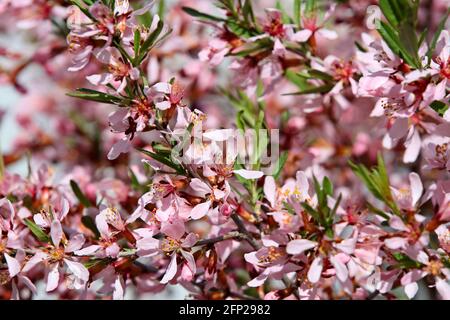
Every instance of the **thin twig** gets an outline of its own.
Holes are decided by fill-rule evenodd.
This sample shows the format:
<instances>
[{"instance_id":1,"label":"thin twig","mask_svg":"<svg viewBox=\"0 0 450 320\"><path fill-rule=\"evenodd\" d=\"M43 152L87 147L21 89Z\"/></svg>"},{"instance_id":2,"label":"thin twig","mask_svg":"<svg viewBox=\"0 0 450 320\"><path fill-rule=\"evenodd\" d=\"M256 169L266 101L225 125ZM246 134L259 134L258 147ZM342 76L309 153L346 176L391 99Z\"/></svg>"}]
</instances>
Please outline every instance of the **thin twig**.
<instances>
[{"instance_id":1,"label":"thin twig","mask_svg":"<svg viewBox=\"0 0 450 320\"><path fill-rule=\"evenodd\" d=\"M380 292L377 290L374 291L370 294L367 296L366 300L372 300L377 297Z\"/></svg>"},{"instance_id":2,"label":"thin twig","mask_svg":"<svg viewBox=\"0 0 450 320\"><path fill-rule=\"evenodd\" d=\"M199 240L195 245L195 246L199 246L208 245L227 240L234 239L245 239L246 237L245 235L237 231L233 231L221 236L216 237L208 239Z\"/></svg>"},{"instance_id":3,"label":"thin twig","mask_svg":"<svg viewBox=\"0 0 450 320\"><path fill-rule=\"evenodd\" d=\"M250 233L246 228L244 224L240 218L236 213L233 213L231 216L232 219L237 226L239 231L244 235L245 235L245 240L256 250L260 249L259 248L259 245Z\"/></svg>"}]
</instances>

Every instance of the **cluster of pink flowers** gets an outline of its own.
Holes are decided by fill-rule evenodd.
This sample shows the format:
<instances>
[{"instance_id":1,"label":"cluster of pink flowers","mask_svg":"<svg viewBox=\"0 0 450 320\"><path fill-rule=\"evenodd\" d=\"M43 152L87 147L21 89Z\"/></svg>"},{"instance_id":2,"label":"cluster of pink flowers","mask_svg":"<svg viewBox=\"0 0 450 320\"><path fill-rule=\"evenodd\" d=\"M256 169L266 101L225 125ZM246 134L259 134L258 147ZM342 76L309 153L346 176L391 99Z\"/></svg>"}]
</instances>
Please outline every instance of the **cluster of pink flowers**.
<instances>
[{"instance_id":1,"label":"cluster of pink flowers","mask_svg":"<svg viewBox=\"0 0 450 320\"><path fill-rule=\"evenodd\" d=\"M62 299L141 298L146 294L169 293L172 285L193 299L279 299L302 300L337 299L450 299L450 34L448 30L449 0L434 0L431 6L420 6L416 1L402 0L403 10L396 10L396 0L332 1L306 0L281 1L219 0L215 6L211 1L89 0L57 1L31 0L0 0L0 32L6 36L25 34L29 50L5 46L0 35L0 86L14 88L22 97L14 111L22 133L12 141L10 150L0 150L0 299L32 299L45 293ZM252 161L239 157L240 152L222 144L236 131L263 132L245 147ZM45 81L26 84L24 72L35 67ZM268 171L262 155L274 147L280 152ZM27 163L25 172L17 172L17 163ZM0 109L0 121L6 121ZM271 131L277 130L277 142Z\"/></svg>"}]
</instances>

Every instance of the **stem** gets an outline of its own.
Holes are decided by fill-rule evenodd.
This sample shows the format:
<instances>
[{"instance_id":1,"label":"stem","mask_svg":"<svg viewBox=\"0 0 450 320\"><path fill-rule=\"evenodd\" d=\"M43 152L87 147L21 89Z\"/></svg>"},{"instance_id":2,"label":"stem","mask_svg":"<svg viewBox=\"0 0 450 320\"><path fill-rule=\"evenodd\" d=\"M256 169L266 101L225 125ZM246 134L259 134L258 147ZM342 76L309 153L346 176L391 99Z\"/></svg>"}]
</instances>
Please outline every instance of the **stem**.
<instances>
[{"instance_id":1,"label":"stem","mask_svg":"<svg viewBox=\"0 0 450 320\"><path fill-rule=\"evenodd\" d=\"M374 291L370 294L367 296L366 300L372 300L378 296L379 292L380 291L376 290Z\"/></svg>"},{"instance_id":2,"label":"stem","mask_svg":"<svg viewBox=\"0 0 450 320\"><path fill-rule=\"evenodd\" d=\"M246 239L246 236L243 234L239 232L235 231L231 232L228 232L230 233L224 235L208 239L199 240L195 245L196 246L210 245L215 243L227 240L234 239Z\"/></svg>"},{"instance_id":3,"label":"stem","mask_svg":"<svg viewBox=\"0 0 450 320\"><path fill-rule=\"evenodd\" d=\"M245 236L245 240L256 250L260 249L259 248L259 245L250 233L246 228L244 224L240 218L236 213L233 213L231 216L232 219L237 226L239 231Z\"/></svg>"}]
</instances>

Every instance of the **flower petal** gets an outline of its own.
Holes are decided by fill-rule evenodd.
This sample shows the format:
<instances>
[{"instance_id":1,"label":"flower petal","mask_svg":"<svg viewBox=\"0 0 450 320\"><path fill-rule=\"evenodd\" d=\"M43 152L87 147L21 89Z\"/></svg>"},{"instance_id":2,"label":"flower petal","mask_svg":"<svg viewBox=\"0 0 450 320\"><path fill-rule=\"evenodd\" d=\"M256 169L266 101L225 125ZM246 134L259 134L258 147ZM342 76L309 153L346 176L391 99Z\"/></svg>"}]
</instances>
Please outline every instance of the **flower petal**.
<instances>
[{"instance_id":1,"label":"flower petal","mask_svg":"<svg viewBox=\"0 0 450 320\"><path fill-rule=\"evenodd\" d=\"M160 282L163 284L165 284L167 283L174 278L177 272L177 263L176 254L173 254L170 262L167 269L165 274L163 278Z\"/></svg>"},{"instance_id":2,"label":"flower petal","mask_svg":"<svg viewBox=\"0 0 450 320\"><path fill-rule=\"evenodd\" d=\"M305 239L296 239L298 240L293 240L288 243L286 248L286 252L289 254L293 255L297 255L302 253L307 250L308 250L317 246L317 242L312 241Z\"/></svg>"},{"instance_id":3,"label":"flower petal","mask_svg":"<svg viewBox=\"0 0 450 320\"><path fill-rule=\"evenodd\" d=\"M409 175L410 186L411 190L412 201L412 205L415 206L420 198L423 192L423 186L420 178L418 174L412 171Z\"/></svg>"},{"instance_id":4,"label":"flower petal","mask_svg":"<svg viewBox=\"0 0 450 320\"><path fill-rule=\"evenodd\" d=\"M242 169L238 169L240 170L234 170L233 172L246 179L257 179L261 178L264 174L262 171L258 171Z\"/></svg>"},{"instance_id":5,"label":"flower petal","mask_svg":"<svg viewBox=\"0 0 450 320\"><path fill-rule=\"evenodd\" d=\"M323 266L323 261L321 257L316 257L313 261L308 272L307 277L308 275L308 279L311 283L315 283L319 281L322 272Z\"/></svg>"},{"instance_id":6,"label":"flower petal","mask_svg":"<svg viewBox=\"0 0 450 320\"><path fill-rule=\"evenodd\" d=\"M54 263L51 267L51 269L48 274L47 276L47 280L46 291L48 292L52 291L58 287L60 275L59 272L59 268L58 263Z\"/></svg>"},{"instance_id":7,"label":"flower petal","mask_svg":"<svg viewBox=\"0 0 450 320\"><path fill-rule=\"evenodd\" d=\"M207 214L209 210L211 205L211 201L206 201L206 202L196 205L191 211L190 217L195 220L199 219L203 217Z\"/></svg>"},{"instance_id":8,"label":"flower petal","mask_svg":"<svg viewBox=\"0 0 450 320\"><path fill-rule=\"evenodd\" d=\"M8 270L10 278L12 278L18 274L20 272L21 268L20 264L18 260L10 256L6 253L4 253L4 257L5 257L8 268Z\"/></svg>"},{"instance_id":9,"label":"flower petal","mask_svg":"<svg viewBox=\"0 0 450 320\"><path fill-rule=\"evenodd\" d=\"M79 279L87 282L89 279L89 272L83 264L69 260L70 259L64 259L64 261L71 272Z\"/></svg>"},{"instance_id":10,"label":"flower petal","mask_svg":"<svg viewBox=\"0 0 450 320\"><path fill-rule=\"evenodd\" d=\"M50 232L52 241L55 247L59 247L60 242L62 238L63 232L61 224L59 220L54 220L51 225L51 229Z\"/></svg>"}]
</instances>

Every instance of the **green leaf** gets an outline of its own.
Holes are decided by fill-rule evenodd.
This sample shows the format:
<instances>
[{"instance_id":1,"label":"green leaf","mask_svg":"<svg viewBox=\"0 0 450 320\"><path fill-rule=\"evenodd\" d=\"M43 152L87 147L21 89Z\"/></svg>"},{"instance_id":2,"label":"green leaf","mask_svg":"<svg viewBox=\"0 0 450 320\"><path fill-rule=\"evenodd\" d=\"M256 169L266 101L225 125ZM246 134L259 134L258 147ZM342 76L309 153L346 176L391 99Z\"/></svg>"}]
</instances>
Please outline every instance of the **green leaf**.
<instances>
[{"instance_id":1,"label":"green leaf","mask_svg":"<svg viewBox=\"0 0 450 320\"><path fill-rule=\"evenodd\" d=\"M367 50L360 42L356 41L354 42L358 50L362 52L367 52Z\"/></svg>"},{"instance_id":2,"label":"green leaf","mask_svg":"<svg viewBox=\"0 0 450 320\"><path fill-rule=\"evenodd\" d=\"M158 12L158 16L162 19L164 18L165 8L165 0L161 0L159 1Z\"/></svg>"},{"instance_id":3,"label":"green leaf","mask_svg":"<svg viewBox=\"0 0 450 320\"><path fill-rule=\"evenodd\" d=\"M387 220L389 220L390 217L384 212L373 205L369 202L366 202L366 204L369 210L378 215L382 217Z\"/></svg>"},{"instance_id":4,"label":"green leaf","mask_svg":"<svg viewBox=\"0 0 450 320\"><path fill-rule=\"evenodd\" d=\"M134 65L136 66L138 62L139 56L140 45L141 39L141 34L138 28L137 28L134 33Z\"/></svg>"},{"instance_id":5,"label":"green leaf","mask_svg":"<svg viewBox=\"0 0 450 320\"><path fill-rule=\"evenodd\" d=\"M309 71L308 69L308 74L313 78L320 79L329 82L334 81L334 78L330 74L323 72L319 70L314 69L310 69Z\"/></svg>"},{"instance_id":6,"label":"green leaf","mask_svg":"<svg viewBox=\"0 0 450 320\"><path fill-rule=\"evenodd\" d=\"M299 89L304 90L311 87L308 83L305 77L303 77L297 73L289 69L285 72L285 77L290 81L296 85Z\"/></svg>"},{"instance_id":7,"label":"green leaf","mask_svg":"<svg viewBox=\"0 0 450 320\"><path fill-rule=\"evenodd\" d=\"M247 27L240 24L240 23L233 20L227 20L226 25L230 31L234 33L236 36L240 37L249 38L257 34L254 30L252 30Z\"/></svg>"},{"instance_id":8,"label":"green leaf","mask_svg":"<svg viewBox=\"0 0 450 320\"><path fill-rule=\"evenodd\" d=\"M449 108L449 106L443 102L441 101L435 100L437 101L433 101L430 105L431 108L435 111L442 117L444 114Z\"/></svg>"},{"instance_id":9,"label":"green leaf","mask_svg":"<svg viewBox=\"0 0 450 320\"><path fill-rule=\"evenodd\" d=\"M140 49L140 55L138 60L138 64L139 64L144 60L148 53L150 49L155 43L161 33L164 26L164 22L161 20L159 20L156 28L147 38L142 45Z\"/></svg>"},{"instance_id":10,"label":"green leaf","mask_svg":"<svg viewBox=\"0 0 450 320\"><path fill-rule=\"evenodd\" d=\"M392 255L398 263L397 267L403 269L418 269L422 267L422 264L418 262L411 259L411 258L404 254L399 252L392 253Z\"/></svg>"},{"instance_id":11,"label":"green leaf","mask_svg":"<svg viewBox=\"0 0 450 320\"><path fill-rule=\"evenodd\" d=\"M302 206L309 215L311 215L316 222L322 224L321 222L323 221L320 216L319 212L312 208L308 203L304 202L300 204L302 205Z\"/></svg>"},{"instance_id":12,"label":"green leaf","mask_svg":"<svg viewBox=\"0 0 450 320\"><path fill-rule=\"evenodd\" d=\"M305 12L306 14L310 14L314 12L316 9L316 1L314 0L306 0Z\"/></svg>"},{"instance_id":13,"label":"green leaf","mask_svg":"<svg viewBox=\"0 0 450 320\"><path fill-rule=\"evenodd\" d=\"M118 97L105 93L90 89L84 88L79 88L72 92L66 94L69 96L86 100L98 102L110 104L117 104L115 105L121 104L124 100Z\"/></svg>"},{"instance_id":14,"label":"green leaf","mask_svg":"<svg viewBox=\"0 0 450 320\"><path fill-rule=\"evenodd\" d=\"M380 0L379 3L380 8L383 14L391 25L396 27L399 23L399 18L400 18L396 12L395 3L394 3L390 0Z\"/></svg>"},{"instance_id":15,"label":"green leaf","mask_svg":"<svg viewBox=\"0 0 450 320\"><path fill-rule=\"evenodd\" d=\"M128 169L128 174L131 181L131 185L134 190L140 190L141 188L141 186L137 177L131 168Z\"/></svg>"},{"instance_id":16,"label":"green leaf","mask_svg":"<svg viewBox=\"0 0 450 320\"><path fill-rule=\"evenodd\" d=\"M413 66L414 65L417 69L421 67L420 62L418 55L418 50L419 48L418 43L418 39L414 27L410 25L406 24L402 24L399 28L399 38L405 50L409 55L414 62Z\"/></svg>"},{"instance_id":17,"label":"green leaf","mask_svg":"<svg viewBox=\"0 0 450 320\"><path fill-rule=\"evenodd\" d=\"M50 237L37 225L32 221L29 219L24 219L24 222L25 224L39 241L44 242L50 242Z\"/></svg>"},{"instance_id":18,"label":"green leaf","mask_svg":"<svg viewBox=\"0 0 450 320\"><path fill-rule=\"evenodd\" d=\"M395 215L401 216L401 213L398 207L393 198L390 187L390 183L382 156L379 153L378 158L378 165L370 171L363 165L356 165L350 161L349 164L352 169L357 176L361 179L372 194L378 199L384 202L392 211Z\"/></svg>"},{"instance_id":19,"label":"green leaf","mask_svg":"<svg viewBox=\"0 0 450 320\"><path fill-rule=\"evenodd\" d=\"M294 21L297 26L300 26L301 18L301 4L302 0L294 0Z\"/></svg>"},{"instance_id":20,"label":"green leaf","mask_svg":"<svg viewBox=\"0 0 450 320\"><path fill-rule=\"evenodd\" d=\"M333 186L331 182L328 177L324 177L322 184L323 189L327 195L332 196L333 194Z\"/></svg>"},{"instance_id":21,"label":"green leaf","mask_svg":"<svg viewBox=\"0 0 450 320\"><path fill-rule=\"evenodd\" d=\"M100 233L95 223L93 218L89 216L83 216L81 219L82 222L84 226L93 232L96 238L98 238L100 237Z\"/></svg>"},{"instance_id":22,"label":"green leaf","mask_svg":"<svg viewBox=\"0 0 450 320\"><path fill-rule=\"evenodd\" d=\"M105 260L101 259L91 259L88 261L83 263L86 268L89 269L97 265L106 263Z\"/></svg>"},{"instance_id":23,"label":"green leaf","mask_svg":"<svg viewBox=\"0 0 450 320\"><path fill-rule=\"evenodd\" d=\"M434 35L429 47L429 49L427 53L428 60L428 64L432 63L431 62L431 59L437 44L437 42L443 29L445 28L446 22L450 13L450 9L449 7L446 13L441 20Z\"/></svg>"},{"instance_id":24,"label":"green leaf","mask_svg":"<svg viewBox=\"0 0 450 320\"><path fill-rule=\"evenodd\" d=\"M243 15L246 22L249 25L253 23L253 24L255 23L255 19L254 12L252 6L252 1L250 0L243 0L245 1L242 9Z\"/></svg>"},{"instance_id":25,"label":"green leaf","mask_svg":"<svg viewBox=\"0 0 450 320\"><path fill-rule=\"evenodd\" d=\"M398 56L402 58L405 62L414 67L418 68L417 64L407 51L403 46L395 30L390 26L382 21L380 23L380 27L378 30L383 39L387 44L392 51Z\"/></svg>"},{"instance_id":26,"label":"green leaf","mask_svg":"<svg viewBox=\"0 0 450 320\"><path fill-rule=\"evenodd\" d=\"M300 91L292 93L287 93L282 95L301 95L317 93L328 93L333 87L333 85L331 84L325 84L325 85L314 87Z\"/></svg>"},{"instance_id":27,"label":"green leaf","mask_svg":"<svg viewBox=\"0 0 450 320\"><path fill-rule=\"evenodd\" d=\"M77 183L73 180L71 180L70 183L72 190L79 201L84 207L92 207L92 203L90 201L84 194L81 190Z\"/></svg>"},{"instance_id":28,"label":"green leaf","mask_svg":"<svg viewBox=\"0 0 450 320\"><path fill-rule=\"evenodd\" d=\"M192 16L197 18L209 20L217 22L226 22L227 20L222 18L211 15L204 13L192 8L188 7L182 7L182 10L188 14Z\"/></svg>"},{"instance_id":29,"label":"green leaf","mask_svg":"<svg viewBox=\"0 0 450 320\"><path fill-rule=\"evenodd\" d=\"M275 180L279 178L279 177L282 172L284 166L286 162L288 157L288 153L287 151L283 151L278 159L275 168L276 166L275 172L274 170L273 176Z\"/></svg>"},{"instance_id":30,"label":"green leaf","mask_svg":"<svg viewBox=\"0 0 450 320\"><path fill-rule=\"evenodd\" d=\"M77 6L83 13L93 21L97 21L96 20L91 14L87 8L78 0L70 0L73 4Z\"/></svg>"},{"instance_id":31,"label":"green leaf","mask_svg":"<svg viewBox=\"0 0 450 320\"><path fill-rule=\"evenodd\" d=\"M171 159L167 158L166 155L163 155L146 150L145 149L137 148L137 150L146 155L163 164L175 170L179 174L185 175L186 173L185 169L179 164L174 163Z\"/></svg>"}]
</instances>

